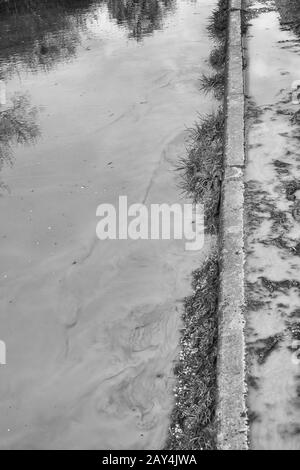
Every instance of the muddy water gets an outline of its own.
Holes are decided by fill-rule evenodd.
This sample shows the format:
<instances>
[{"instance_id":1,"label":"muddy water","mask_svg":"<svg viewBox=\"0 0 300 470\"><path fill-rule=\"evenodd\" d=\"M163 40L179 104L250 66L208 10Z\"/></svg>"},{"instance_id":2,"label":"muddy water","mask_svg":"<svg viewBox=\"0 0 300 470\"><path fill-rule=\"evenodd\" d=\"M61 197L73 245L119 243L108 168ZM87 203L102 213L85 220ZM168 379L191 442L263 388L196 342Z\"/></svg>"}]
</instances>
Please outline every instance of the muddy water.
<instances>
[{"instance_id":1,"label":"muddy water","mask_svg":"<svg viewBox=\"0 0 300 470\"><path fill-rule=\"evenodd\" d=\"M173 166L185 150L186 128L192 125L199 112L208 112L212 110L211 98L201 96L198 87L199 75L208 68L205 60L211 45L206 33L207 20L215 1L151 0L142 3L121 1L73 2L73 6L67 1L39 3L41 10L36 16L26 10L3 10L1 30L7 32L0 56L1 68L2 128L6 137L1 139L1 199L0 337L7 345L7 365L0 368L0 445L2 449L85 449L160 448L164 443L172 401L172 366L176 357L183 297L189 293L191 270L200 265L209 249L210 239L200 253L185 252L182 241L99 241L96 237L96 208L101 203L117 203L119 195L127 195L129 203L182 202Z\"/></svg>"},{"instance_id":2,"label":"muddy water","mask_svg":"<svg viewBox=\"0 0 300 470\"><path fill-rule=\"evenodd\" d=\"M255 449L300 449L300 363L299 359L300 335L300 202L299 198L300 164L300 134L299 105L292 105L291 85L294 81L300 79L300 41L289 20L294 20L293 26L297 26L296 9L292 15L290 2L278 1L253 4L255 14L248 32L249 73L248 78L250 100L248 111L251 124L248 137L249 148L247 170L247 249L247 283L248 304L247 323L248 373L251 447ZM298 19L300 12L298 4Z\"/></svg>"}]
</instances>

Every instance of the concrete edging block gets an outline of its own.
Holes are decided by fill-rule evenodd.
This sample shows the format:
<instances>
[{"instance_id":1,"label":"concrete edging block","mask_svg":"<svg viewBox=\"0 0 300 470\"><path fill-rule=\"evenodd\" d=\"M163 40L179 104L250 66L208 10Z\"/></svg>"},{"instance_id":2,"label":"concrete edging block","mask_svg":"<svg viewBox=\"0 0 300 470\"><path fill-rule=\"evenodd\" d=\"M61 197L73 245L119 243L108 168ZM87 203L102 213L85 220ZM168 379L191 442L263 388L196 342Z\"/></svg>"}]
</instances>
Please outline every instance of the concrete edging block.
<instances>
[{"instance_id":1,"label":"concrete edging block","mask_svg":"<svg viewBox=\"0 0 300 470\"><path fill-rule=\"evenodd\" d=\"M245 102L244 95L235 95L231 97L227 97L225 105L225 166L244 166L245 162L245 131L244 124Z\"/></svg>"}]
</instances>

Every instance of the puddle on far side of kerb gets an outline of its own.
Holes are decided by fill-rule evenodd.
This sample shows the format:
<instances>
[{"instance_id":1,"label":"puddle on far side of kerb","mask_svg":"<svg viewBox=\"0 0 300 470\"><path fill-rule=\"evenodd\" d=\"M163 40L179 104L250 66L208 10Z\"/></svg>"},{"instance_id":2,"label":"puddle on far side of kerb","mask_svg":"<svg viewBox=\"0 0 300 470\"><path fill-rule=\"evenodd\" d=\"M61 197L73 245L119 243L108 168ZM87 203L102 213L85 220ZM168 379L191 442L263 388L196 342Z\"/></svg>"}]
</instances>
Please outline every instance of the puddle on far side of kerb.
<instances>
[{"instance_id":1,"label":"puddle on far side of kerb","mask_svg":"<svg viewBox=\"0 0 300 470\"><path fill-rule=\"evenodd\" d=\"M246 272L248 305L246 323L249 392L248 399L250 426L250 441L252 449L300 449L300 361L298 357L300 346L300 156L300 105L292 105L291 85L294 81L300 79L300 39L290 27L284 13L291 2L256 2L252 7L257 9L249 27L247 41L249 59L248 76L248 119L251 124L248 135L248 159L246 171L247 225L247 257Z\"/></svg>"},{"instance_id":2,"label":"puddle on far side of kerb","mask_svg":"<svg viewBox=\"0 0 300 470\"><path fill-rule=\"evenodd\" d=\"M7 365L0 368L0 448L5 449L156 449L164 446L173 402L174 377L172 371L178 353L183 298L191 293L191 272L200 266L210 250L211 237L207 237L205 247L199 252L185 252L183 240L107 240L101 243L96 236L96 207L103 202L118 206L118 196L128 196L128 203L187 203L181 193L175 168L179 158L186 154L187 129L192 127L199 114L211 113L216 105L212 98L201 93L199 87L200 74L208 72L207 56L213 45L206 28L216 0L56 0L21 2L0 2L0 31L7 33L1 38L0 57L2 88L6 87L6 124L19 123L21 127L6 126L6 139L0 140L0 240L0 337L7 345Z\"/></svg>"}]
</instances>

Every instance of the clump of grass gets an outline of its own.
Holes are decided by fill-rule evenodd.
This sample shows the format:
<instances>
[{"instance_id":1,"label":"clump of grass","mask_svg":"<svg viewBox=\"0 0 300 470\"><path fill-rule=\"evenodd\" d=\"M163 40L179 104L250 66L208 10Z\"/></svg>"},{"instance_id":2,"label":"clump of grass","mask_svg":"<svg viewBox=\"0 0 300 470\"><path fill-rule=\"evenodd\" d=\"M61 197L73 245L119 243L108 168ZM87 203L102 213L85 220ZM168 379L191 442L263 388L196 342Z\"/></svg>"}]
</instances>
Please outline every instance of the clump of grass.
<instances>
[{"instance_id":1,"label":"clump of grass","mask_svg":"<svg viewBox=\"0 0 300 470\"><path fill-rule=\"evenodd\" d=\"M225 80L226 82L225 74L227 33L228 17L227 12L228 4L228 0L219 0L217 8L213 12L209 22L208 29L209 33L218 43L217 47L211 52L209 60L211 65L216 71L216 73L209 75L203 74L200 83L201 90L206 93L212 92L217 100L223 100L225 89Z\"/></svg>"},{"instance_id":2,"label":"clump of grass","mask_svg":"<svg viewBox=\"0 0 300 470\"><path fill-rule=\"evenodd\" d=\"M203 267L193 273L193 295L185 299L183 318L184 326L181 341L181 351L179 360L176 366L176 373L178 381L175 393L176 403L173 412L169 438L166 445L166 449L173 450L207 450L215 448L215 433L213 423L214 419L217 348L217 334L218 280L219 274L218 257L215 252L208 258Z\"/></svg>"},{"instance_id":3,"label":"clump of grass","mask_svg":"<svg viewBox=\"0 0 300 470\"><path fill-rule=\"evenodd\" d=\"M223 158L224 113L221 107L218 112L202 118L200 122L196 124L190 135L190 143L187 156L183 158L179 163L178 168L181 172L181 180L180 185L183 191L197 203L202 203L204 206L206 227L208 231L216 231L218 226L217 219L219 213L220 191L222 178Z\"/></svg>"},{"instance_id":4,"label":"clump of grass","mask_svg":"<svg viewBox=\"0 0 300 470\"><path fill-rule=\"evenodd\" d=\"M220 71L219 71L215 74L211 75L207 75L203 74L200 80L200 88L204 93L213 92L216 99L218 100L222 100L224 96L225 88L225 71L224 69Z\"/></svg>"},{"instance_id":5,"label":"clump of grass","mask_svg":"<svg viewBox=\"0 0 300 470\"><path fill-rule=\"evenodd\" d=\"M183 317L184 327L182 331L180 356L174 372L177 379L175 395L176 401L171 418L171 424L166 449L175 450L207 450L216 448L215 410L217 346L217 337L218 321L217 317L219 272L218 254L214 251L201 268L193 273L193 295L185 299ZM190 133L190 138L187 155L180 160L178 167L181 173L181 189L196 203L204 204L206 230L216 233L218 231L221 188L223 169L223 156L224 114L223 105L216 112L200 118ZM208 30L219 42L219 46L211 53L210 62L217 72L213 77L202 76L201 86L204 91L213 91L219 100L224 96L225 86L226 38L228 0L219 0L218 7L213 13Z\"/></svg>"},{"instance_id":6,"label":"clump of grass","mask_svg":"<svg viewBox=\"0 0 300 470\"><path fill-rule=\"evenodd\" d=\"M213 49L213 50L210 55L210 58L209 58L211 66L217 70L222 69L224 68L226 60L226 45L227 44L223 43L221 45Z\"/></svg>"},{"instance_id":7,"label":"clump of grass","mask_svg":"<svg viewBox=\"0 0 300 470\"><path fill-rule=\"evenodd\" d=\"M228 6L228 0L219 0L218 4L215 10L214 9L210 18L208 27L208 31L211 37L220 41L225 41L227 33L227 26L228 18L227 14Z\"/></svg>"}]
</instances>

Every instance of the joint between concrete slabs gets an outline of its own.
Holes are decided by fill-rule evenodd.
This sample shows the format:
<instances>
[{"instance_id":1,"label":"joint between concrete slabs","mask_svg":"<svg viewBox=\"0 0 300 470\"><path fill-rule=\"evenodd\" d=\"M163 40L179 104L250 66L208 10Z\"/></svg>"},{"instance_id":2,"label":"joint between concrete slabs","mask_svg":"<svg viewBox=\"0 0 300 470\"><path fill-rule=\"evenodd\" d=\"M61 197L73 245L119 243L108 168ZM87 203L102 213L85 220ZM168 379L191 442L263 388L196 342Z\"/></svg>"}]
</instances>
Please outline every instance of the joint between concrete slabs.
<instances>
[{"instance_id":1,"label":"joint between concrete slabs","mask_svg":"<svg viewBox=\"0 0 300 470\"><path fill-rule=\"evenodd\" d=\"M227 98L238 97L242 97L246 96L244 94L244 92L231 92L230 95L230 97L228 93L227 94Z\"/></svg>"}]
</instances>

